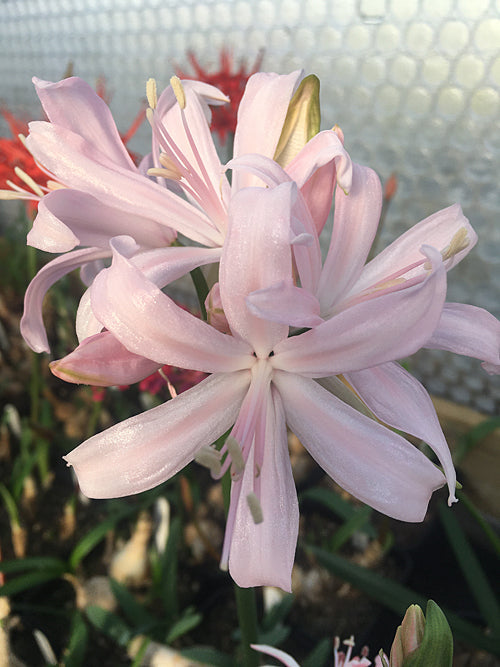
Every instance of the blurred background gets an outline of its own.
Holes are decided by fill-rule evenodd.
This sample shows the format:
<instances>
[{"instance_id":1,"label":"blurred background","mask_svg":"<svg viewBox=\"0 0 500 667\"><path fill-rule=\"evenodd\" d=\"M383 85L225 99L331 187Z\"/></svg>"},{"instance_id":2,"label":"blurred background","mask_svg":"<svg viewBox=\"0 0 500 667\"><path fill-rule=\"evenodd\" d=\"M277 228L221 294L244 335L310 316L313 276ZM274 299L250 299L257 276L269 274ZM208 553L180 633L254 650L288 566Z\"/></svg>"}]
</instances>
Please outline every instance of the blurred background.
<instances>
[{"instance_id":1,"label":"blurred background","mask_svg":"<svg viewBox=\"0 0 500 667\"><path fill-rule=\"evenodd\" d=\"M200 65L210 72L218 70L221 48L233 53L235 70L243 58L250 69L262 51L262 70L284 73L300 67L321 77L322 128L338 124L344 131L349 152L355 161L371 165L384 181L395 173L398 185L379 242L381 248L421 218L458 201L480 236L477 248L450 274L448 300L477 304L500 316L500 192L498 186L500 147L500 0L84 0L0 0L0 104L27 120L42 116L31 82L32 75L58 81L72 62L74 72L92 84L104 76L110 104L120 130L128 128L144 97L145 81L152 75L162 88L176 69L194 73L186 53L193 51ZM479 362L440 352L424 351L417 356L411 370L422 379L431 392L493 415L500 405L500 381L483 373ZM148 151L149 129L145 123L130 143L130 148L143 154ZM0 117L0 136L10 135L7 123Z\"/></svg>"}]
</instances>

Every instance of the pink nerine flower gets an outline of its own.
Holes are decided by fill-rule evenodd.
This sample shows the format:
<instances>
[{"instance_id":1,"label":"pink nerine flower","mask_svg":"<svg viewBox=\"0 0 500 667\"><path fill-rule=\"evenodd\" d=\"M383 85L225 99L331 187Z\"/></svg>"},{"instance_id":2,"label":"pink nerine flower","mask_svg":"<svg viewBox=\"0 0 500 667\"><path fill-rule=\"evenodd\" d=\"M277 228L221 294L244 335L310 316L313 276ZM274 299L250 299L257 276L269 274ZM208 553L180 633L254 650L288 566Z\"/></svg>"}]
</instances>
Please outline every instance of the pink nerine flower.
<instances>
[{"instance_id":1,"label":"pink nerine flower","mask_svg":"<svg viewBox=\"0 0 500 667\"><path fill-rule=\"evenodd\" d=\"M26 146L49 176L52 190L42 191L37 216L28 237L28 243L42 250L62 254L44 266L27 289L21 332L34 351L49 351L48 342L42 319L42 304L45 293L60 277L82 266L82 279L88 286L103 267L102 260L111 255L109 240L120 234L130 235L137 242L136 263L161 288L196 267L219 260L227 225L227 208L232 194L248 183L246 175L234 179L230 187L216 151L209 128L210 106L227 103L229 99L213 86L195 81L181 81L174 77L170 85L157 100L154 80L148 83L148 118L152 127L152 153L136 168L124 146L107 105L83 80L74 77L55 83L34 79L37 92L50 122L32 122ZM298 71L288 75L256 74L249 80L240 106L234 146L235 158L251 149L271 161L277 149L290 102L304 75ZM318 172L335 181L335 161L345 164L338 180L348 189L350 181L350 162L335 132L320 132L311 148L305 144L289 165L294 179L303 190L311 191L311 176ZM76 331L80 342L100 333L103 327L90 308L90 294L87 290L82 298L77 314ZM197 247L170 247L179 232L196 243ZM332 201L316 191L320 216ZM266 124L259 122L265 112Z\"/></svg>"},{"instance_id":2,"label":"pink nerine flower","mask_svg":"<svg viewBox=\"0 0 500 667\"><path fill-rule=\"evenodd\" d=\"M221 563L240 586L273 585L289 590L298 529L298 506L287 446L287 423L326 472L349 492L384 513L405 521L422 521L431 493L445 483L445 476L420 451L396 433L352 407L333 393L345 386L334 376L375 366L412 354L430 338L440 319L446 291L446 271L440 251L430 247L422 249L427 266L424 278L401 289L359 302L307 332L288 338L289 325L256 317L247 306L248 295L288 280L292 274L292 247L309 243L310 235L302 231L294 213L299 194L295 183L285 183L275 188L243 188L230 201L227 236L220 263L220 299L232 334L225 334L183 311L127 258L135 252L135 243L126 237L113 240L113 266L97 275L91 290L92 308L102 323L127 351L151 360L210 373L207 379L165 404L115 426L87 440L65 458L74 467L83 492L92 497L118 497L147 490L169 478L194 459L206 464L217 477L230 468L232 479L231 500ZM230 429L230 434L219 452L210 445ZM321 386L315 379L330 377L332 391ZM347 400L356 404L357 398L348 391Z\"/></svg>"},{"instance_id":3,"label":"pink nerine flower","mask_svg":"<svg viewBox=\"0 0 500 667\"><path fill-rule=\"evenodd\" d=\"M361 657L356 656L352 656L354 644L354 637L353 636L343 642L348 648L347 652L339 651L340 643L340 639L335 636L334 645L334 667L368 667L372 664L368 657L368 648L364 646L361 652ZM256 650L271 656L279 660L287 667L300 667L300 665L288 654L283 651L267 645L263 645L251 644L252 648ZM375 662L376 667L381 667L381 662L379 657Z\"/></svg>"}]
</instances>

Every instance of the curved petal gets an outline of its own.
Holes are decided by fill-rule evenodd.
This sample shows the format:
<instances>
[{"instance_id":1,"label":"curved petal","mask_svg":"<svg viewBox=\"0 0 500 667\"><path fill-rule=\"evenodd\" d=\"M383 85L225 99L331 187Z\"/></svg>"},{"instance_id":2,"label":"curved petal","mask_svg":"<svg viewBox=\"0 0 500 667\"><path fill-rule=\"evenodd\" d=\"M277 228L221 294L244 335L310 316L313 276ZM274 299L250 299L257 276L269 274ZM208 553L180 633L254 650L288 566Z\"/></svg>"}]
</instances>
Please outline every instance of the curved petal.
<instances>
[{"instance_id":1,"label":"curved petal","mask_svg":"<svg viewBox=\"0 0 500 667\"><path fill-rule=\"evenodd\" d=\"M394 291L352 306L318 326L300 335L283 340L274 347L273 367L311 377L322 377L367 368L405 357L415 352L427 343L439 321L446 293L446 272L439 253L429 247L424 250L434 265L424 281L398 291Z\"/></svg>"},{"instance_id":2,"label":"curved petal","mask_svg":"<svg viewBox=\"0 0 500 667\"><path fill-rule=\"evenodd\" d=\"M33 77L32 81L44 110L49 120L53 123L61 126L83 137L116 164L133 171L137 169L122 141L109 108L90 85L78 77L69 77L54 83Z\"/></svg>"},{"instance_id":3,"label":"curved petal","mask_svg":"<svg viewBox=\"0 0 500 667\"><path fill-rule=\"evenodd\" d=\"M215 262L220 259L221 248L177 247L160 248L149 251L139 252L130 259L131 263L143 273L147 279L154 283L157 287L161 288L183 276L196 267ZM92 310L91 299L91 290L87 289L80 300L76 316L76 334L80 343L88 337L98 333L102 330L103 326Z\"/></svg>"},{"instance_id":4,"label":"curved petal","mask_svg":"<svg viewBox=\"0 0 500 667\"><path fill-rule=\"evenodd\" d=\"M136 383L153 373L162 366L158 363L132 353L119 343L110 332L106 331L86 338L76 349L64 358L51 362L50 366L52 373L61 379L68 382L98 386L128 385Z\"/></svg>"},{"instance_id":5,"label":"curved petal","mask_svg":"<svg viewBox=\"0 0 500 667\"><path fill-rule=\"evenodd\" d=\"M92 286L91 299L92 310L97 318L130 351L158 362L206 372L229 372L249 367L254 360L247 344L230 336L223 334L179 307L155 285L150 281L121 253L130 250L131 239L127 237L118 237L111 242L113 249L113 262L110 268L101 272L96 278Z\"/></svg>"},{"instance_id":6,"label":"curved petal","mask_svg":"<svg viewBox=\"0 0 500 667\"><path fill-rule=\"evenodd\" d=\"M171 246L172 247L161 248L139 252L131 258L131 262L154 284L161 288L183 276L196 268L220 261L222 248L203 248L192 246L179 247Z\"/></svg>"},{"instance_id":7,"label":"curved petal","mask_svg":"<svg viewBox=\"0 0 500 667\"><path fill-rule=\"evenodd\" d=\"M267 645L257 644L251 644L251 647L255 650L266 654L281 661L286 667L300 667L298 663L289 655L283 651Z\"/></svg>"},{"instance_id":8,"label":"curved petal","mask_svg":"<svg viewBox=\"0 0 500 667\"><path fill-rule=\"evenodd\" d=\"M454 238L463 234L464 242L460 247L445 263L447 271L453 267L470 251L477 241L477 235L464 215L460 206L456 204L433 214L415 225L393 242L365 266L357 282L353 285L351 293L358 293L378 283L390 280L393 275L400 274L417 263L418 267L411 269L405 276L409 278L422 272L420 248L424 245L428 245L444 253L450 246Z\"/></svg>"},{"instance_id":9,"label":"curved petal","mask_svg":"<svg viewBox=\"0 0 500 667\"><path fill-rule=\"evenodd\" d=\"M319 316L320 312L320 306L316 297L304 289L294 286L291 281L282 281L265 289L255 291L248 295L246 301L249 311L260 318L297 327L313 327L323 323L323 319Z\"/></svg>"},{"instance_id":10,"label":"curved petal","mask_svg":"<svg viewBox=\"0 0 500 667\"><path fill-rule=\"evenodd\" d=\"M229 226L220 264L219 276L221 298L225 314L232 331L250 344L258 356L266 357L271 351L275 343L287 335L287 327L261 319L250 313L246 305L246 298L251 292L268 287L277 282L291 278L290 216L296 189L293 183L285 183L273 189L247 188L238 192L232 197L229 213Z\"/></svg>"},{"instance_id":11,"label":"curved petal","mask_svg":"<svg viewBox=\"0 0 500 667\"><path fill-rule=\"evenodd\" d=\"M139 244L146 247L158 247L170 245L175 237L175 232L164 225L142 216L137 212L120 210L85 192L63 188L50 193L41 200L33 226L27 237L28 244L49 252L64 252L72 249L77 245L108 248L110 238L120 235L129 235Z\"/></svg>"},{"instance_id":12,"label":"curved petal","mask_svg":"<svg viewBox=\"0 0 500 667\"><path fill-rule=\"evenodd\" d=\"M500 374L500 322L486 310L470 305L458 303L445 303L439 323L432 336L426 343L424 347L445 350L483 360L483 367L489 374Z\"/></svg>"},{"instance_id":13,"label":"curved petal","mask_svg":"<svg viewBox=\"0 0 500 667\"><path fill-rule=\"evenodd\" d=\"M86 192L108 206L168 228L172 228L197 242L210 246L220 245L222 241L221 235L204 213L167 189L162 187L135 171L125 169L115 164L93 146L78 135L62 127L41 121L30 122L30 133L26 140L29 149L37 160L67 187ZM176 237L172 231L171 241Z\"/></svg>"},{"instance_id":14,"label":"curved petal","mask_svg":"<svg viewBox=\"0 0 500 667\"><path fill-rule=\"evenodd\" d=\"M436 454L443 468L448 483L449 493L448 505L455 503L456 475L449 448L444 436L431 400L427 392L420 382L398 364L388 363L370 369L358 371L347 374L346 378L361 398L377 417L390 426L419 438L428 444Z\"/></svg>"},{"instance_id":15,"label":"curved petal","mask_svg":"<svg viewBox=\"0 0 500 667\"><path fill-rule=\"evenodd\" d=\"M330 163L334 162L336 166L335 176L339 187L348 192L351 186L352 176L352 165L350 157L344 147L342 142L334 130L327 130L317 134L307 143L293 160L286 166L286 170L289 175L301 188L318 169Z\"/></svg>"},{"instance_id":16,"label":"curved petal","mask_svg":"<svg viewBox=\"0 0 500 667\"><path fill-rule=\"evenodd\" d=\"M339 187L336 192L333 229L328 252L319 282L318 295L323 312L327 312L342 294L347 292L360 275L374 239L379 221L382 204L382 188L377 174L370 168L354 164L353 169L351 189L347 196Z\"/></svg>"},{"instance_id":17,"label":"curved petal","mask_svg":"<svg viewBox=\"0 0 500 667\"><path fill-rule=\"evenodd\" d=\"M96 334L102 331L103 327L102 323L97 318L92 310L91 299L91 288L89 287L83 294L79 302L75 322L75 328L78 341L81 343L87 338Z\"/></svg>"},{"instance_id":18,"label":"curved petal","mask_svg":"<svg viewBox=\"0 0 500 667\"><path fill-rule=\"evenodd\" d=\"M273 380L283 401L287 423L320 466L339 484L351 494L384 514L403 521L416 522L424 520L431 493L445 484L444 475L415 447L398 435L374 421L358 413L310 379L281 372L276 372Z\"/></svg>"},{"instance_id":19,"label":"curved petal","mask_svg":"<svg viewBox=\"0 0 500 667\"><path fill-rule=\"evenodd\" d=\"M294 257L302 287L313 293L316 292L320 276L321 266L321 249L315 223L311 216L311 213L303 197L298 193L293 204L291 225L292 231L299 235L302 231L309 235L312 242L308 245L299 244L293 246ZM234 159L227 163L226 167L232 169L236 172L242 170L259 177L263 183L272 188L291 181L290 177L283 168L274 161L264 156L256 154L249 154Z\"/></svg>"},{"instance_id":20,"label":"curved petal","mask_svg":"<svg viewBox=\"0 0 500 667\"><path fill-rule=\"evenodd\" d=\"M49 346L45 329L43 324L42 311L43 299L48 289L63 276L75 269L91 261L109 256L110 251L97 248L87 248L81 250L77 250L58 257L47 264L39 271L30 283L25 293L24 310L20 325L21 333L28 345L36 352L49 352Z\"/></svg>"},{"instance_id":21,"label":"curved petal","mask_svg":"<svg viewBox=\"0 0 500 667\"><path fill-rule=\"evenodd\" d=\"M159 122L163 124L175 145L190 164L192 168L205 183L209 183L213 192L225 202L229 196L229 184L225 176L210 130L211 113L209 105L220 105L229 103L229 98L215 87L199 81L183 80L182 85L185 97L185 106L182 110L171 86L167 87L160 96L155 115L158 114Z\"/></svg>"},{"instance_id":22,"label":"curved petal","mask_svg":"<svg viewBox=\"0 0 500 667\"><path fill-rule=\"evenodd\" d=\"M242 479L238 482L233 482L232 487L240 486L236 493L231 492L231 502L237 502L233 531L229 555L229 571L236 583L242 587L266 585L276 586L291 592L291 573L294 560L298 531L299 515L297 498L288 451L287 434L283 409L279 395L274 391L269 391L265 415L265 432L262 446L264 455L260 472L256 473L254 455L258 436L246 463ZM254 493L257 489L264 521L256 524L250 510L247 498L250 493Z\"/></svg>"},{"instance_id":23,"label":"curved petal","mask_svg":"<svg viewBox=\"0 0 500 667\"><path fill-rule=\"evenodd\" d=\"M242 400L250 382L250 373L244 371L237 373L213 375L166 403L122 422L91 438L64 457L68 464L74 467L82 492L90 498L116 498L148 490L167 480L188 464L202 446L209 445L227 431L236 418Z\"/></svg>"},{"instance_id":24,"label":"curved petal","mask_svg":"<svg viewBox=\"0 0 500 667\"><path fill-rule=\"evenodd\" d=\"M248 153L257 153L273 159L276 150L288 109L289 104L298 85L303 77L303 71L299 70L288 75L280 75L273 73L258 73L251 76L248 81L238 111L238 119L234 142L234 157L239 157ZM261 184L258 180L250 174L236 171L233 177L232 190L234 192L244 187Z\"/></svg>"}]
</instances>

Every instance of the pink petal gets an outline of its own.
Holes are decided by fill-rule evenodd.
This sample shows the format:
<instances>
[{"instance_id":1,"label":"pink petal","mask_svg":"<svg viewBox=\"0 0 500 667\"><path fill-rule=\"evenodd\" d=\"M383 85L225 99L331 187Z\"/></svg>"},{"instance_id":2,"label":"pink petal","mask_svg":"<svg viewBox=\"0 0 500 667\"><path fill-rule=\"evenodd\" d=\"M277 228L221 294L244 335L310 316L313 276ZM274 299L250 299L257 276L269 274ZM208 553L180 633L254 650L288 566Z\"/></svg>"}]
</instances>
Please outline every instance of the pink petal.
<instances>
[{"instance_id":1,"label":"pink petal","mask_svg":"<svg viewBox=\"0 0 500 667\"><path fill-rule=\"evenodd\" d=\"M464 215L460 206L456 204L437 212L413 226L366 265L352 291L357 294L377 283L386 280L392 275L422 260L420 249L422 245L429 245L441 252L448 247L452 239L463 227L467 232L468 246L445 263L447 271L457 264L470 251L477 241L477 235ZM422 272L422 267L413 269L406 277L411 277Z\"/></svg>"},{"instance_id":2,"label":"pink petal","mask_svg":"<svg viewBox=\"0 0 500 667\"><path fill-rule=\"evenodd\" d=\"M102 331L103 327L102 323L97 318L92 310L91 299L91 290L89 287L84 293L80 299L76 315L75 326L76 333L79 343L82 343L85 339Z\"/></svg>"},{"instance_id":3,"label":"pink petal","mask_svg":"<svg viewBox=\"0 0 500 667\"><path fill-rule=\"evenodd\" d=\"M134 354L130 352L117 341L110 332L106 331L87 338L69 355L50 364L51 372L61 379L68 382L98 386L128 385L139 381L155 372L162 365Z\"/></svg>"},{"instance_id":4,"label":"pink petal","mask_svg":"<svg viewBox=\"0 0 500 667\"><path fill-rule=\"evenodd\" d=\"M275 368L314 377L322 377L367 368L410 355L425 345L439 322L446 292L446 272L439 253L430 247L424 250L434 265L424 281L401 290L388 293L348 308L317 327L300 335L283 340L275 346L272 362Z\"/></svg>"},{"instance_id":5,"label":"pink petal","mask_svg":"<svg viewBox=\"0 0 500 667\"><path fill-rule=\"evenodd\" d=\"M282 398L288 425L326 473L351 494L384 514L403 521L418 522L424 519L431 494L446 482L441 472L415 447L398 435L374 421L358 413L310 379L276 371L273 380Z\"/></svg>"},{"instance_id":6,"label":"pink petal","mask_svg":"<svg viewBox=\"0 0 500 667\"><path fill-rule=\"evenodd\" d=\"M198 267L218 262L222 252L220 247L214 248L207 248L192 246L179 247L174 246L139 252L131 258L131 262L154 284L161 288L178 279Z\"/></svg>"},{"instance_id":7,"label":"pink petal","mask_svg":"<svg viewBox=\"0 0 500 667\"><path fill-rule=\"evenodd\" d=\"M293 204L291 227L293 232L300 233L296 228L301 225L302 231L310 236L311 243L307 246L300 244L293 247L295 260L302 287L314 293L316 292L321 270L321 251L316 227L304 198L299 192ZM253 154L248 154L230 161L226 166L235 172L245 171L256 176L270 188L291 181L290 177L284 169L271 159L261 155Z\"/></svg>"},{"instance_id":8,"label":"pink petal","mask_svg":"<svg viewBox=\"0 0 500 667\"><path fill-rule=\"evenodd\" d=\"M246 305L246 298L250 293L291 277L290 220L292 206L296 191L295 184L285 183L273 189L247 188L238 192L232 197L229 213L229 225L219 269L221 298L226 317L233 332L251 344L257 356L267 356L276 342L287 336L287 327L281 324L272 323L261 319L250 313Z\"/></svg>"},{"instance_id":9,"label":"pink petal","mask_svg":"<svg viewBox=\"0 0 500 667\"><path fill-rule=\"evenodd\" d=\"M484 369L491 374L500 374L500 322L486 310L472 305L457 303L445 303L439 323L432 336L424 346L433 349L441 349L468 356L482 360Z\"/></svg>"},{"instance_id":10,"label":"pink petal","mask_svg":"<svg viewBox=\"0 0 500 667\"><path fill-rule=\"evenodd\" d=\"M260 444L263 449L262 465L258 476L254 462L255 448L259 446L257 439L246 463L243 478L232 484L231 502L237 502L237 506L229 554L229 571L236 583L242 587L269 585L279 587L286 591L291 591L291 574L297 541L299 517L297 497L288 453L287 434L282 404L278 394L274 391L268 395L264 439ZM257 483L263 515L263 522L255 525L247 500L248 494L256 490Z\"/></svg>"},{"instance_id":11,"label":"pink petal","mask_svg":"<svg viewBox=\"0 0 500 667\"><path fill-rule=\"evenodd\" d=\"M101 272L93 282L91 297L92 309L96 317L128 349L138 355L152 359L161 364L168 364L205 372L226 372L247 368L253 359L247 344L230 336L221 333L179 307L155 285L150 281L121 253L126 251L131 239L127 237L117 237L111 244L113 248L113 262L110 268Z\"/></svg>"},{"instance_id":12,"label":"pink petal","mask_svg":"<svg viewBox=\"0 0 500 667\"><path fill-rule=\"evenodd\" d=\"M216 246L221 244L222 237L204 213L173 193L134 171L125 169L115 164L80 136L64 128L40 121L30 122L30 133L27 139L27 145L34 155L54 176L68 187L86 192L108 206L130 215L136 215L138 219L145 219L164 227L166 234L170 233L169 242L174 241L175 235L171 228L204 245Z\"/></svg>"},{"instance_id":13,"label":"pink petal","mask_svg":"<svg viewBox=\"0 0 500 667\"><path fill-rule=\"evenodd\" d=\"M297 327L313 327L323 323L323 319L319 316L320 310L319 303L315 296L306 290L295 286L291 281L282 281L268 288L253 292L247 297L246 301L249 311L258 317L271 321L278 322Z\"/></svg>"},{"instance_id":14,"label":"pink petal","mask_svg":"<svg viewBox=\"0 0 500 667\"><path fill-rule=\"evenodd\" d=\"M286 171L299 187L313 218L318 235L321 233L332 206L333 192L336 184L346 192L350 192L352 177L352 165L351 160L337 134L330 130L321 132L314 136L290 163L286 166Z\"/></svg>"},{"instance_id":15,"label":"pink petal","mask_svg":"<svg viewBox=\"0 0 500 667\"><path fill-rule=\"evenodd\" d=\"M329 250L319 283L319 297L323 313L327 312L337 300L339 296L347 292L359 276L364 266L375 236L379 221L382 203L382 191L379 178L373 170L359 165L353 165L352 184L348 196L339 187L336 191L334 221Z\"/></svg>"},{"instance_id":16,"label":"pink petal","mask_svg":"<svg viewBox=\"0 0 500 667\"><path fill-rule=\"evenodd\" d=\"M438 457L447 479L449 491L449 506L457 500L455 496L456 476L449 448L442 431L432 402L427 392L420 382L398 364L388 363L372 368L350 373L345 377L361 398L377 417L390 426L419 438L428 444Z\"/></svg>"},{"instance_id":17,"label":"pink petal","mask_svg":"<svg viewBox=\"0 0 500 667\"><path fill-rule=\"evenodd\" d=\"M24 310L20 326L22 336L30 347L37 352L50 352L46 333L43 323L42 312L43 299L48 289L63 276L75 269L91 261L109 256L109 250L104 250L97 248L88 248L68 253L49 262L40 270L30 283L25 293Z\"/></svg>"},{"instance_id":18,"label":"pink petal","mask_svg":"<svg viewBox=\"0 0 500 667\"><path fill-rule=\"evenodd\" d=\"M110 498L126 496L148 490L167 480L188 464L202 446L209 445L227 431L236 418L242 400L250 380L250 374L244 371L239 373L213 375L168 402L139 415L122 422L91 438L64 457L68 464L74 467L82 492L90 498Z\"/></svg>"},{"instance_id":19,"label":"pink petal","mask_svg":"<svg viewBox=\"0 0 500 667\"><path fill-rule=\"evenodd\" d=\"M259 644L251 644L251 647L255 650L271 656L279 660L287 667L300 667L298 663L289 655L283 651L270 646Z\"/></svg>"},{"instance_id":20,"label":"pink petal","mask_svg":"<svg viewBox=\"0 0 500 667\"><path fill-rule=\"evenodd\" d=\"M147 247L169 246L174 238L173 230L151 219L142 217L135 212L121 210L106 204L90 194L76 190L66 189L59 189L45 196L39 204L37 216L27 238L28 244L49 252L65 252L79 245L107 248L111 237L124 234L132 236L141 245Z\"/></svg>"},{"instance_id":21,"label":"pink petal","mask_svg":"<svg viewBox=\"0 0 500 667\"><path fill-rule=\"evenodd\" d=\"M213 86L199 81L183 80L182 85L185 94L186 104L185 108L181 110L171 86L167 87L163 92L158 101L157 112L159 120L163 124L176 145L193 169L205 183L210 184L212 190L219 202L219 214L223 213L222 201L226 201L229 196L229 184L224 174L217 151L215 147L210 129L211 112L209 105L221 105L229 102L229 98ZM186 130L186 126L191 134L191 141Z\"/></svg>"},{"instance_id":22,"label":"pink petal","mask_svg":"<svg viewBox=\"0 0 500 667\"><path fill-rule=\"evenodd\" d=\"M81 136L96 147L100 151L104 153L115 163L125 168L135 171L136 167L121 139L109 108L92 87L78 77L70 77L55 83L45 81L33 76L33 81L38 95L48 119L53 123L61 126Z\"/></svg>"},{"instance_id":23,"label":"pink petal","mask_svg":"<svg viewBox=\"0 0 500 667\"><path fill-rule=\"evenodd\" d=\"M276 150L288 109L289 104L298 85L303 77L303 71L297 71L287 75L280 75L272 73L257 73L250 77L238 109L238 120L234 142L234 158L250 153L255 153L263 155L269 158L273 158ZM247 186L259 184L257 180L249 174L239 172L234 174L232 188L233 192Z\"/></svg>"},{"instance_id":24,"label":"pink petal","mask_svg":"<svg viewBox=\"0 0 500 667\"><path fill-rule=\"evenodd\" d=\"M215 262L220 259L221 248L177 247L166 247L138 253L131 258L131 263L139 269L147 279L154 283L157 287L162 288L181 277L196 267ZM91 290L87 290L80 300L76 317L76 334L80 343L86 338L100 332L103 326L92 311L91 298Z\"/></svg>"}]
</instances>

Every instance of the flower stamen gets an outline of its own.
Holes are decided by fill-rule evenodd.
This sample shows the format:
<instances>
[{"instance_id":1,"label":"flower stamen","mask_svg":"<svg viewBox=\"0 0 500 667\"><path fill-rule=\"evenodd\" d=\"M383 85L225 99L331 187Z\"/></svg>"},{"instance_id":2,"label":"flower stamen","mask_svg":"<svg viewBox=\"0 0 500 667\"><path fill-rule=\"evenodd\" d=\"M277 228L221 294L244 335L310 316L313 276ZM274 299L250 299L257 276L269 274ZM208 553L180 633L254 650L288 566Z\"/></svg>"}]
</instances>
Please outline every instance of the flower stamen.
<instances>
[{"instance_id":1,"label":"flower stamen","mask_svg":"<svg viewBox=\"0 0 500 667\"><path fill-rule=\"evenodd\" d=\"M255 525L262 523L264 519L263 514L262 508L259 500L254 492L250 492L246 497L246 500Z\"/></svg>"},{"instance_id":2,"label":"flower stamen","mask_svg":"<svg viewBox=\"0 0 500 667\"><path fill-rule=\"evenodd\" d=\"M148 102L151 109L156 109L158 100L157 95L157 86L155 78L149 78L146 84L146 93Z\"/></svg>"},{"instance_id":3,"label":"flower stamen","mask_svg":"<svg viewBox=\"0 0 500 667\"><path fill-rule=\"evenodd\" d=\"M242 473L245 467L245 463L243 455L242 450L238 442L234 436L230 435L225 442L226 447L232 462L231 469L231 476L233 479L239 477Z\"/></svg>"},{"instance_id":4,"label":"flower stamen","mask_svg":"<svg viewBox=\"0 0 500 667\"><path fill-rule=\"evenodd\" d=\"M15 174L29 187L35 192L38 196L43 197L44 193L38 184L34 181L32 177L19 167L17 165L14 169Z\"/></svg>"},{"instance_id":5,"label":"flower stamen","mask_svg":"<svg viewBox=\"0 0 500 667\"><path fill-rule=\"evenodd\" d=\"M171 77L170 81L174 94L181 109L184 110L186 106L186 98L183 86L181 80L175 75Z\"/></svg>"}]
</instances>

